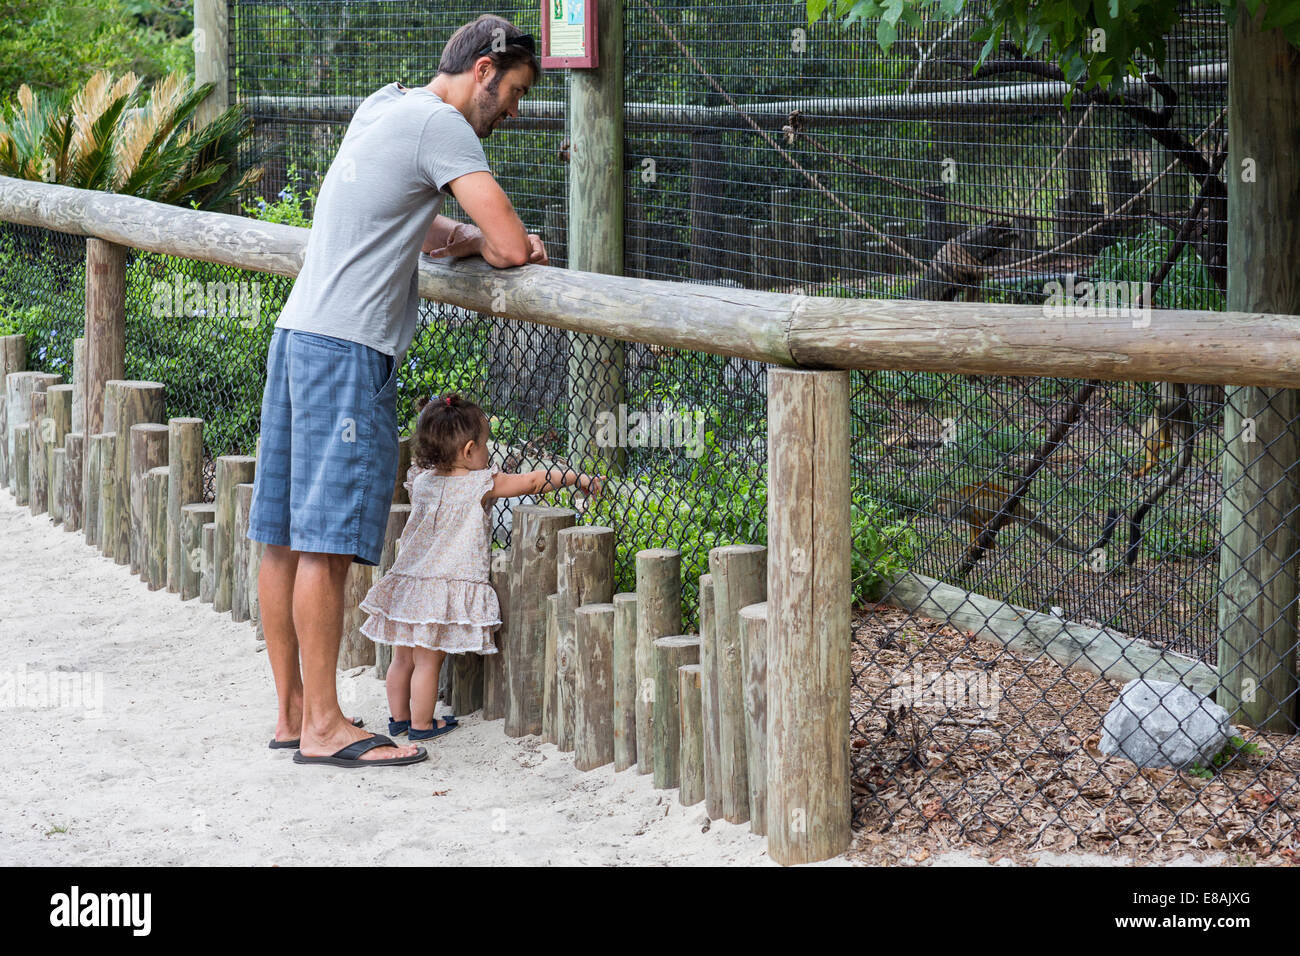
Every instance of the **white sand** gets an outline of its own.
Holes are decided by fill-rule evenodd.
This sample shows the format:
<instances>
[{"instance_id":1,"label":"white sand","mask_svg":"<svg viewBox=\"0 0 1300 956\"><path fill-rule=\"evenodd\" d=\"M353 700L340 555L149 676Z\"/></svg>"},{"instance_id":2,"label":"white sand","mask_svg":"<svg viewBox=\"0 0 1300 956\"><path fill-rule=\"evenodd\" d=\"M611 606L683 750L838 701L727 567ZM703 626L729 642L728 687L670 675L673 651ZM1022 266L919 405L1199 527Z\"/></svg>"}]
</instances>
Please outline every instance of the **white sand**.
<instances>
[{"instance_id":1,"label":"white sand","mask_svg":"<svg viewBox=\"0 0 1300 956\"><path fill-rule=\"evenodd\" d=\"M707 823L702 805L686 808L633 770L577 772L571 757L534 737L507 739L501 722L466 716L459 730L429 743L430 759L413 767L355 770L293 765L290 751L270 751L275 701L269 666L250 625L162 590L152 592L136 577L42 515L34 517L0 489L0 695L6 742L0 762L0 864L205 865L382 864L769 864L765 839L723 821ZM339 680L345 709L382 734L388 716L383 686L370 668ZM33 691L53 677L87 690L81 704L48 707ZM103 690L99 717L93 716L96 681Z\"/></svg>"}]
</instances>

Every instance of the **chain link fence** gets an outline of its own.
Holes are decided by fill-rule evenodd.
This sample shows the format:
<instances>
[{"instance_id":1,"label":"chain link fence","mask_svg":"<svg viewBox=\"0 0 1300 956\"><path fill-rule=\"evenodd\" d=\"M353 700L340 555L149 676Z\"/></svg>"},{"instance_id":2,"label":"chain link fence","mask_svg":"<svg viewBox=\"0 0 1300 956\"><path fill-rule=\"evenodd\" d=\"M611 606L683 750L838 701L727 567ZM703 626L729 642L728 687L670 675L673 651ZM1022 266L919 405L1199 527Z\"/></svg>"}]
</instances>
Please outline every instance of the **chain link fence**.
<instances>
[{"instance_id":1,"label":"chain link fence","mask_svg":"<svg viewBox=\"0 0 1300 956\"><path fill-rule=\"evenodd\" d=\"M883 371L852 373L854 597L852 720L854 822L866 834L899 830L924 841L984 843L1014 849L1293 850L1296 819L1295 648L1241 647L1232 600L1275 581L1232 582L1243 524L1266 522L1264 548L1295 575L1294 515L1252 514L1240 488L1224 487L1232 458L1278 457L1279 485L1294 484L1294 448L1284 442L1243 444L1223 388L1172 383L1113 383ZM930 23L882 55L859 26L806 25L801 4L692 5L628 0L625 6L625 273L815 295L1041 303L1045 320L1077 320L1099 306L1158 325L1160 308L1222 309L1226 276L1226 26L1196 5L1173 36L1164 79L1132 80L1120 102L1078 95L1067 110L1050 66L996 52L984 76L971 79L972 22ZM765 369L761 362L609 342L427 302L400 381L399 421L409 422L415 397L456 389L495 416L496 461L507 469L568 464L617 476L601 499L548 496L617 531L616 590L633 589L633 554L645 546L681 549L688 628L696 626L698 583L713 545L766 541ZM356 103L386 82L428 83L447 36L481 11L467 4L231 2L231 100L251 107L268 170L262 189L320 181ZM268 337L288 280L133 253L128 291L128 375L168 382L168 414L200 415L210 423L209 453L252 452ZM490 163L529 229L543 234L555 265L565 265L565 74L553 70L530 92L521 115L484 142ZM1180 769L1136 768L1103 739L1103 725L1125 682L1139 675L1181 681L1229 708L1232 741ZM4 314L25 306L31 365L71 357L70 335L79 334L83 240L10 227L21 251L6 254ZM261 282L261 323L211 316L162 322L144 312L151 268L161 277ZM1247 723L1216 678L1244 667L1268 705ZM1247 411L1295 433L1290 393L1272 393ZM1152 709L1187 729L1211 716L1204 700L1182 713L1171 695ZM628 418L653 411L669 423L667 443ZM539 32L534 5L499 10L525 31ZM1284 597L1271 612L1294 639L1295 601ZM509 543L508 512L499 511L497 542Z\"/></svg>"}]
</instances>

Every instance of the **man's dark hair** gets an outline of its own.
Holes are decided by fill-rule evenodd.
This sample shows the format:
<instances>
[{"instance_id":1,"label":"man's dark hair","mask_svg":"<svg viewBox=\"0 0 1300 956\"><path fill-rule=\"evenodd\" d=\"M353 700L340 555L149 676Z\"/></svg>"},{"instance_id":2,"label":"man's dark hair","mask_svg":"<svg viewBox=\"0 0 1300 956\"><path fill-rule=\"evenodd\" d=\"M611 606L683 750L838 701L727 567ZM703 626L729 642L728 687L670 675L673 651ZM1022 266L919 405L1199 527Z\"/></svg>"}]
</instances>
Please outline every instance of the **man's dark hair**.
<instances>
[{"instance_id":1,"label":"man's dark hair","mask_svg":"<svg viewBox=\"0 0 1300 956\"><path fill-rule=\"evenodd\" d=\"M525 46L512 44L512 39L524 33L503 17L485 13L473 21L462 26L451 36L442 52L437 72L455 75L469 71L480 56L488 55L497 71L491 85L494 90L501 75L522 62L531 66L534 84L541 78L541 65L534 53ZM496 29L503 30L504 49L480 52L492 46Z\"/></svg>"}]
</instances>

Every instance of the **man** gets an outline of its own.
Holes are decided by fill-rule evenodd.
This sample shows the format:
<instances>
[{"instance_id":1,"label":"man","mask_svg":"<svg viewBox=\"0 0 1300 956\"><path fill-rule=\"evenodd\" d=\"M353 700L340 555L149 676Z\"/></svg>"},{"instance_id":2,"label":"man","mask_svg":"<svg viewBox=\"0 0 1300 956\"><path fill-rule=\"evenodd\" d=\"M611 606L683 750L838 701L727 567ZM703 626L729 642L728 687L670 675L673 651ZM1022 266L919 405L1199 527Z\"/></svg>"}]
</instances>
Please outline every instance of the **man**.
<instances>
[{"instance_id":1,"label":"man","mask_svg":"<svg viewBox=\"0 0 1300 956\"><path fill-rule=\"evenodd\" d=\"M261 619L280 706L273 747L292 747L297 739L295 762L354 767L410 764L428 757L422 747L395 747L390 739L355 727L338 708L335 674L342 629L344 584L351 562L375 566L379 561L397 469L396 374L416 330L418 255L479 255L497 269L549 261L543 243L525 228L489 169L480 143L508 116L517 116L519 101L541 75L532 39L500 16L485 15L455 31L442 53L436 77L426 87L409 89L393 82L366 98L355 114L319 192L302 269L272 333L261 417L261 440L248 535L266 544L258 581ZM445 194L452 194L475 224L459 223L439 214Z\"/></svg>"}]
</instances>

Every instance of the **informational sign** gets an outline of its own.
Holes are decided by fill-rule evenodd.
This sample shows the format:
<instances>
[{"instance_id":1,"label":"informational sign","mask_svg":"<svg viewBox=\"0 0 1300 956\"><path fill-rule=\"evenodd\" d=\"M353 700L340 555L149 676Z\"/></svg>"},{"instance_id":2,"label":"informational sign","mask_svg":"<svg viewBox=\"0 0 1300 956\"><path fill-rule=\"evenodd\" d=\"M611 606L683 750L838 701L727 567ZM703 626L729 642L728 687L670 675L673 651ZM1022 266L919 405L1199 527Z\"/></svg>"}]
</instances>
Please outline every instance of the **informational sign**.
<instances>
[{"instance_id":1,"label":"informational sign","mask_svg":"<svg viewBox=\"0 0 1300 956\"><path fill-rule=\"evenodd\" d=\"M543 68L593 68L597 66L596 32L596 0L542 0L541 20L543 27L541 64Z\"/></svg>"}]
</instances>

